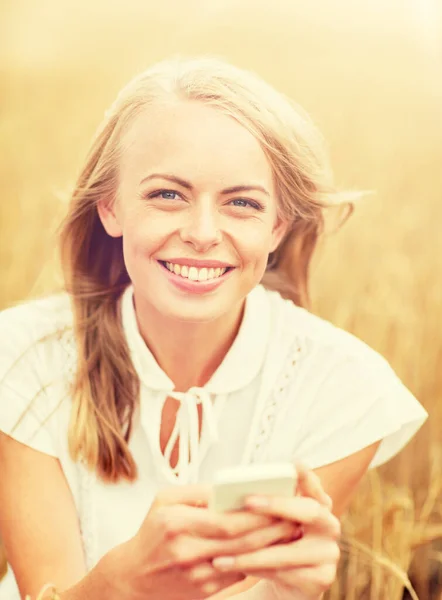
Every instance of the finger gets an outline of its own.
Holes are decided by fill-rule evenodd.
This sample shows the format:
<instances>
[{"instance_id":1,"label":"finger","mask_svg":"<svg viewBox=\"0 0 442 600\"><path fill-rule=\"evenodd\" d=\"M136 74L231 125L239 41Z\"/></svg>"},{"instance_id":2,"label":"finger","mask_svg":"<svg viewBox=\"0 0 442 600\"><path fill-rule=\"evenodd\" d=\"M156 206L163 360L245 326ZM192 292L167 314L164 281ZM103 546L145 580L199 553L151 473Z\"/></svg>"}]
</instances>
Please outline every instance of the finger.
<instances>
[{"instance_id":1,"label":"finger","mask_svg":"<svg viewBox=\"0 0 442 600\"><path fill-rule=\"evenodd\" d=\"M242 511L235 513L215 513L209 510L196 508L191 506L177 505L158 508L155 514L155 521L158 528L166 537L171 538L184 534L219 540L225 540L241 536L252 531L275 524L275 518L271 516L253 514L249 511Z\"/></svg>"},{"instance_id":2,"label":"finger","mask_svg":"<svg viewBox=\"0 0 442 600\"><path fill-rule=\"evenodd\" d=\"M215 540L189 535L181 535L168 542L168 552L162 567L169 567L173 565L179 565L183 567L188 567L213 558L217 556L247 554L272 544L288 542L296 538L299 532L296 524L288 522L281 522L270 527L259 529L245 536L228 540Z\"/></svg>"},{"instance_id":3,"label":"finger","mask_svg":"<svg viewBox=\"0 0 442 600\"><path fill-rule=\"evenodd\" d=\"M221 573L214 568L209 561L190 566L186 569L185 569L188 582L204 594L212 594L237 583L244 580L246 576L241 573Z\"/></svg>"},{"instance_id":4,"label":"finger","mask_svg":"<svg viewBox=\"0 0 442 600\"><path fill-rule=\"evenodd\" d=\"M271 581L280 586L284 589L288 589L293 595L293 588L308 596L315 597L329 588L333 583L336 578L337 569L335 563L331 563L313 567L300 567L293 569L279 570L277 571L268 569L258 570L249 573L245 573L246 576L254 577Z\"/></svg>"},{"instance_id":5,"label":"finger","mask_svg":"<svg viewBox=\"0 0 442 600\"><path fill-rule=\"evenodd\" d=\"M246 575L239 573L221 574L218 570L214 568L210 561L206 561L188 567L186 575L189 582L196 584L200 584L212 581L215 581L224 586L233 584L244 579Z\"/></svg>"},{"instance_id":6,"label":"finger","mask_svg":"<svg viewBox=\"0 0 442 600\"><path fill-rule=\"evenodd\" d=\"M271 515L257 514L244 510L228 513L213 513L208 511L205 516L208 518L208 522L215 533L211 535L211 537L224 539L228 539L242 536L258 529L271 526L278 520Z\"/></svg>"},{"instance_id":7,"label":"finger","mask_svg":"<svg viewBox=\"0 0 442 600\"><path fill-rule=\"evenodd\" d=\"M317 536L309 536L298 541L284 545L276 545L249 553L235 556L227 556L214 558L212 562L214 567L223 571L239 571L254 574L256 570L297 568L302 567L316 567L323 563L337 563L340 555L338 544L325 537Z\"/></svg>"},{"instance_id":8,"label":"finger","mask_svg":"<svg viewBox=\"0 0 442 600\"><path fill-rule=\"evenodd\" d=\"M212 556L216 556L230 554L242 554L252 552L262 548L270 546L276 543L287 543L300 538L300 525L287 521L282 521L269 527L261 528L243 536L228 540L220 540L215 543L214 550Z\"/></svg>"},{"instance_id":9,"label":"finger","mask_svg":"<svg viewBox=\"0 0 442 600\"><path fill-rule=\"evenodd\" d=\"M225 595L218 596L218 593L237 584L245 580L245 575L239 574L235 574L234 578L231 576L229 577L217 578L211 581L205 582L198 586L199 591L201 595L198 595L198 598L203 599L210 598L216 594L216 597L227 597L231 595L231 593L228 593Z\"/></svg>"},{"instance_id":10,"label":"finger","mask_svg":"<svg viewBox=\"0 0 442 600\"><path fill-rule=\"evenodd\" d=\"M331 497L324 491L320 478L311 470L304 465L298 463L296 465L296 469L298 477L298 487L297 489L301 494L303 496L312 498L332 509L333 502Z\"/></svg>"},{"instance_id":11,"label":"finger","mask_svg":"<svg viewBox=\"0 0 442 600\"><path fill-rule=\"evenodd\" d=\"M258 496L252 497L245 498L245 506L256 513L293 521L305 525L315 526L329 532L333 536L340 536L340 521L331 513L329 509L314 499L301 497Z\"/></svg>"}]
</instances>

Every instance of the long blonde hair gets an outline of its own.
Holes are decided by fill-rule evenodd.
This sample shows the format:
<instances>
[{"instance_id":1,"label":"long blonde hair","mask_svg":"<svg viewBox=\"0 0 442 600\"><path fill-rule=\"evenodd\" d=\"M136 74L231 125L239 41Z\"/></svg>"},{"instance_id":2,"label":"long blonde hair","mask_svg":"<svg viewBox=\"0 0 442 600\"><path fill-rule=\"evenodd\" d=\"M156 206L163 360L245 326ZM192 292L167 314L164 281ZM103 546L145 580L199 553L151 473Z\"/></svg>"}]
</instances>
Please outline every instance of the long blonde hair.
<instances>
[{"instance_id":1,"label":"long blonde hair","mask_svg":"<svg viewBox=\"0 0 442 600\"><path fill-rule=\"evenodd\" d=\"M139 384L124 336L119 311L119 297L130 281L123 259L121 238L112 238L106 234L97 213L97 202L102 199L114 201L118 185L119 141L123 132L136 115L150 105L173 98L203 102L234 118L254 135L261 145L273 170L281 215L291 223L289 230L279 247L270 257L263 284L277 290L300 306L309 307L308 278L311 258L324 224L324 208L339 203L339 195L335 192L323 139L309 118L300 108L255 75L214 58L176 58L158 63L131 81L120 93L101 124L74 189L60 235L62 263L66 288L72 299L75 335L78 353L78 366L72 390L73 403L69 434L69 446L73 460L81 458L106 481L133 480L137 478L137 468L128 446L134 412L139 398Z\"/></svg>"}]
</instances>

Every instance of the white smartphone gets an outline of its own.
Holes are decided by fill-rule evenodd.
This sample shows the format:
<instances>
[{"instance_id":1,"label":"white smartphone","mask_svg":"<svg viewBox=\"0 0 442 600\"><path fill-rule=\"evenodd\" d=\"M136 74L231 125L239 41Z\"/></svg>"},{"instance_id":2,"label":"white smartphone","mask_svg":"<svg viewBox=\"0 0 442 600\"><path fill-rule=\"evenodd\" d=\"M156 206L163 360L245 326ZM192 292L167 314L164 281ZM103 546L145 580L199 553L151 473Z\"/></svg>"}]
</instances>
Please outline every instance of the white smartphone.
<instances>
[{"instance_id":1,"label":"white smartphone","mask_svg":"<svg viewBox=\"0 0 442 600\"><path fill-rule=\"evenodd\" d=\"M225 512L242 509L245 497L251 495L276 495L288 497L295 495L297 480L296 467L291 463L267 463L261 464L241 465L222 469L216 472L214 477L212 494L209 504L209 508L217 512Z\"/></svg>"}]
</instances>

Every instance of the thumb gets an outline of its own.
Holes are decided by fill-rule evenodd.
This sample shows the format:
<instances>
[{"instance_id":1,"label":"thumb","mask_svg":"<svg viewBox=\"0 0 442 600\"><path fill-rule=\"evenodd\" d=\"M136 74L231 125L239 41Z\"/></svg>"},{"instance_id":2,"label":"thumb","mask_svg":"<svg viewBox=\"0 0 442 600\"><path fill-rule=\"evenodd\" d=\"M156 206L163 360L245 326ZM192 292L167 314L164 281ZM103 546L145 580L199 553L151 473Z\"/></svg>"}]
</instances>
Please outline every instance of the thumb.
<instances>
[{"instance_id":1,"label":"thumb","mask_svg":"<svg viewBox=\"0 0 442 600\"><path fill-rule=\"evenodd\" d=\"M302 463L296 463L296 469L298 477L297 490L298 495L311 498L326 506L331 510L333 502L330 496L325 492L320 479L316 473L308 468Z\"/></svg>"}]
</instances>

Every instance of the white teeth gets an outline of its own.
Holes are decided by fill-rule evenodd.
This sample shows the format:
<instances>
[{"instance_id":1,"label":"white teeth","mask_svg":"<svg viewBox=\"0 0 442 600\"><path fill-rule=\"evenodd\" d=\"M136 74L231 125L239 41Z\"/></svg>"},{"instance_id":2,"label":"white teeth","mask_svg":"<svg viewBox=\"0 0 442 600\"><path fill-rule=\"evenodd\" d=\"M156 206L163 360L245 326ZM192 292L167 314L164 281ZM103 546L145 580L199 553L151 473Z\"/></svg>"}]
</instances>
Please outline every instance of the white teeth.
<instances>
[{"instance_id":1,"label":"white teeth","mask_svg":"<svg viewBox=\"0 0 442 600\"><path fill-rule=\"evenodd\" d=\"M189 267L185 265L180 265L169 262L164 262L168 270L175 274L193 281L205 281L217 278L224 274L228 268L212 268L202 267L200 270L193 266Z\"/></svg>"},{"instance_id":2,"label":"white teeth","mask_svg":"<svg viewBox=\"0 0 442 600\"><path fill-rule=\"evenodd\" d=\"M207 268L204 268L204 267L200 269L198 275L198 281L204 281L208 279L208 272Z\"/></svg>"},{"instance_id":3,"label":"white teeth","mask_svg":"<svg viewBox=\"0 0 442 600\"><path fill-rule=\"evenodd\" d=\"M197 281L198 279L198 270L194 267L190 267L189 270L188 274L188 278L193 281ZM182 271L183 271L185 267L182 267Z\"/></svg>"}]
</instances>

